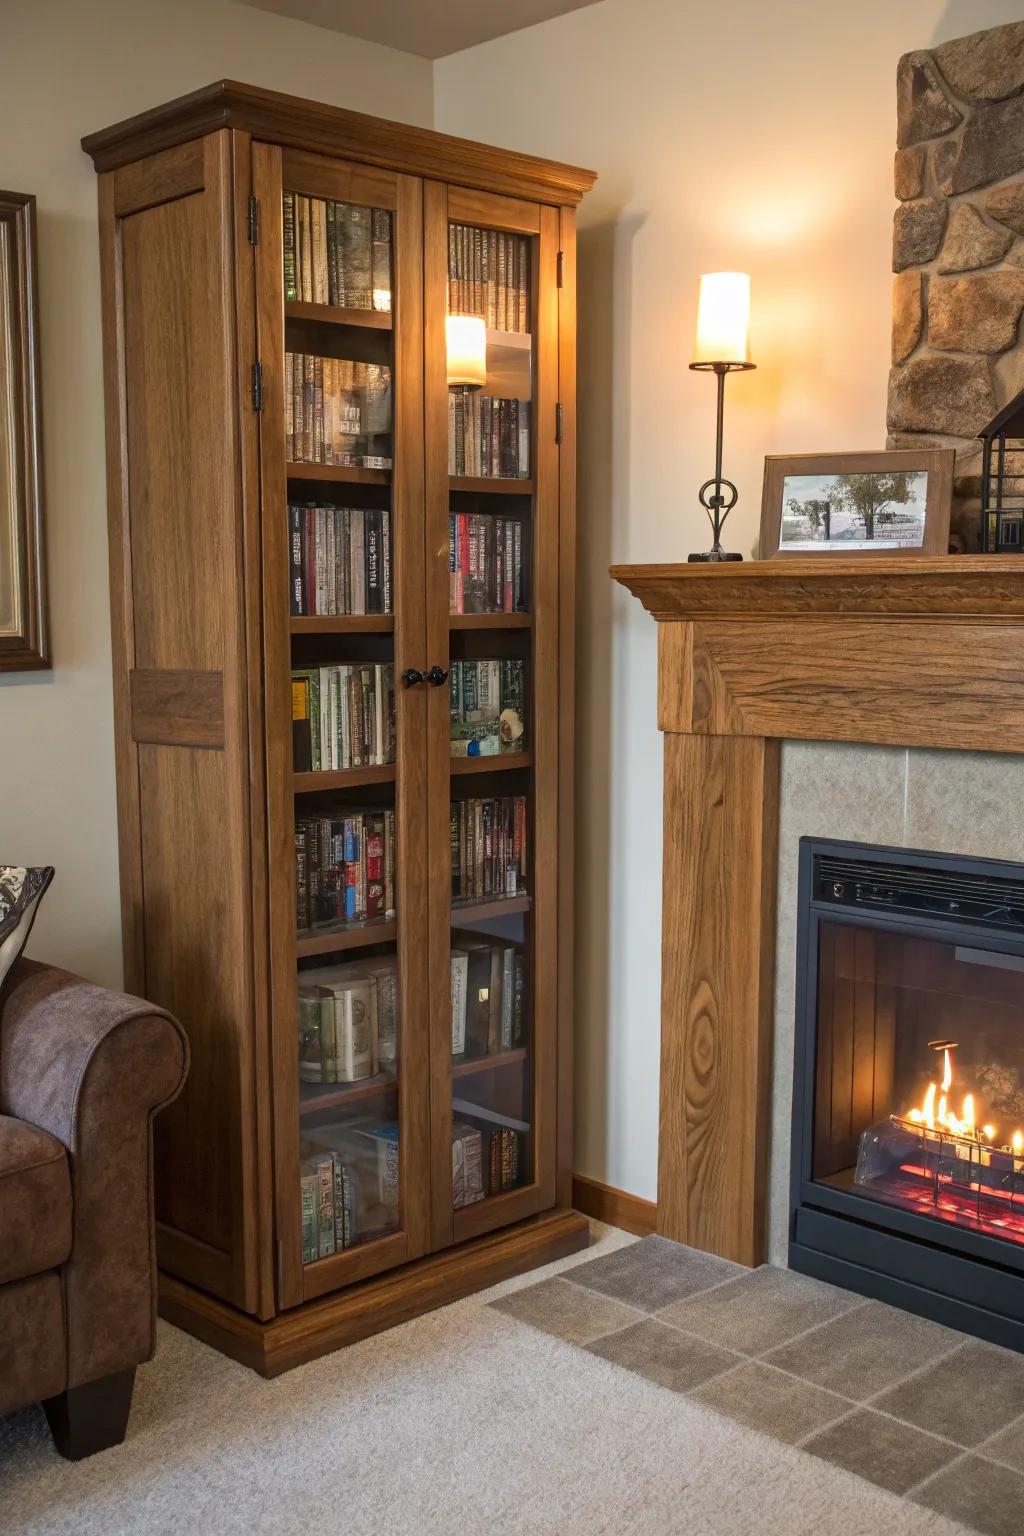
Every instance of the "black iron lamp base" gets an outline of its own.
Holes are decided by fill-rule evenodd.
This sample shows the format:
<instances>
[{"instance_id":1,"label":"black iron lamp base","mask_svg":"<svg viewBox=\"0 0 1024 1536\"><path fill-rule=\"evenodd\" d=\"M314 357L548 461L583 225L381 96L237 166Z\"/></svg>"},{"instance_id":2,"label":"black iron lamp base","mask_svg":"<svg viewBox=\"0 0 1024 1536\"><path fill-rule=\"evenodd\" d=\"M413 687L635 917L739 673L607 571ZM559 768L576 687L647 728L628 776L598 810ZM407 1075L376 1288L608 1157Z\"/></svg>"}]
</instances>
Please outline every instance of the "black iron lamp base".
<instances>
[{"instance_id":1,"label":"black iron lamp base","mask_svg":"<svg viewBox=\"0 0 1024 1536\"><path fill-rule=\"evenodd\" d=\"M727 374L734 371L747 371L755 366L751 363L709 362L689 364L692 370L714 372L717 380L717 406L715 475L701 486L697 497L709 518L714 543L711 551L689 554L687 563L713 563L741 561L743 555L723 551L720 541L722 526L739 497L736 486L722 474L724 409L724 387Z\"/></svg>"},{"instance_id":2,"label":"black iron lamp base","mask_svg":"<svg viewBox=\"0 0 1024 1536\"><path fill-rule=\"evenodd\" d=\"M693 553L687 556L687 563L715 563L731 561L742 561L743 557L740 553L732 553L721 550L713 550L705 553Z\"/></svg>"}]
</instances>

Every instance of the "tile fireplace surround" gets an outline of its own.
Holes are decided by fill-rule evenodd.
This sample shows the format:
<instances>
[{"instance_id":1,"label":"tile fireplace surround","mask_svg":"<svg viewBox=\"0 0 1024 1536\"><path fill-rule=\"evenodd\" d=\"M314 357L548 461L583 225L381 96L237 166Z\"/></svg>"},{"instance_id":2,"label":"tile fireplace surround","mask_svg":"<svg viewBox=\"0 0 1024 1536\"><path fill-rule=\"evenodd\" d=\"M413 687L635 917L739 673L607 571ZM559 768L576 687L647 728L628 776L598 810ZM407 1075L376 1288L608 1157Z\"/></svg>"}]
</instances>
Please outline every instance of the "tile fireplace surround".
<instances>
[{"instance_id":1,"label":"tile fireplace surround","mask_svg":"<svg viewBox=\"0 0 1024 1536\"><path fill-rule=\"evenodd\" d=\"M793 986L798 840L809 834L1004 858L1024 859L1021 763L1024 733L1024 562L1012 557L900 557L788 559L748 564L614 567L612 572L659 621L659 725L665 736L662 1058L659 1145L659 1232L747 1266L759 1264L769 1252L776 1263L786 1261L789 1104L793 1081Z\"/></svg>"}]
</instances>

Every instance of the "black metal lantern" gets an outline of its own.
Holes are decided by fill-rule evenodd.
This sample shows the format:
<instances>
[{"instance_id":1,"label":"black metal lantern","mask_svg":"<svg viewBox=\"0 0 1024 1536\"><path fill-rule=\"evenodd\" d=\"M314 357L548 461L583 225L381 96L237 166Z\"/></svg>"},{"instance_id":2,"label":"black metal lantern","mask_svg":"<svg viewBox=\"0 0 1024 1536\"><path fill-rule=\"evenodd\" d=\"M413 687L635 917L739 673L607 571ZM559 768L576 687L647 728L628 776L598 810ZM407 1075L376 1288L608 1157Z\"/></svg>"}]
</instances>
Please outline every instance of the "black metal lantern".
<instances>
[{"instance_id":1,"label":"black metal lantern","mask_svg":"<svg viewBox=\"0 0 1024 1536\"><path fill-rule=\"evenodd\" d=\"M979 434L983 445L982 462L980 547L982 553L1024 553L1024 391L1007 404Z\"/></svg>"}]
</instances>

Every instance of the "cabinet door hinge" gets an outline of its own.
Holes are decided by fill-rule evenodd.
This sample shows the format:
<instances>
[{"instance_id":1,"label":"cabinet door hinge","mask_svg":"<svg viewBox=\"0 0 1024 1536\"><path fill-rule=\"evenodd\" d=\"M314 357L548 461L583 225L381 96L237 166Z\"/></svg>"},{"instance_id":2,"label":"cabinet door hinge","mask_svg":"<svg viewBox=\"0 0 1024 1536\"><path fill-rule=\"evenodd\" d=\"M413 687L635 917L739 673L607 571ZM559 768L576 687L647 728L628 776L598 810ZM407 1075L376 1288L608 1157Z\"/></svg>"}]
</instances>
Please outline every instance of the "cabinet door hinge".
<instances>
[{"instance_id":1,"label":"cabinet door hinge","mask_svg":"<svg viewBox=\"0 0 1024 1536\"><path fill-rule=\"evenodd\" d=\"M252 387L251 391L252 407L255 411L263 411L263 376L262 363L258 361L252 365Z\"/></svg>"},{"instance_id":2,"label":"cabinet door hinge","mask_svg":"<svg viewBox=\"0 0 1024 1536\"><path fill-rule=\"evenodd\" d=\"M561 403L557 403L555 407L555 444L561 444L563 427L563 409Z\"/></svg>"},{"instance_id":3,"label":"cabinet door hinge","mask_svg":"<svg viewBox=\"0 0 1024 1536\"><path fill-rule=\"evenodd\" d=\"M556 269L556 286L561 289L564 284L564 252L560 249L557 254Z\"/></svg>"},{"instance_id":4,"label":"cabinet door hinge","mask_svg":"<svg viewBox=\"0 0 1024 1536\"><path fill-rule=\"evenodd\" d=\"M249 243L254 246L258 244L260 228L260 216L259 203L255 195L250 194L248 200L248 235Z\"/></svg>"}]
</instances>

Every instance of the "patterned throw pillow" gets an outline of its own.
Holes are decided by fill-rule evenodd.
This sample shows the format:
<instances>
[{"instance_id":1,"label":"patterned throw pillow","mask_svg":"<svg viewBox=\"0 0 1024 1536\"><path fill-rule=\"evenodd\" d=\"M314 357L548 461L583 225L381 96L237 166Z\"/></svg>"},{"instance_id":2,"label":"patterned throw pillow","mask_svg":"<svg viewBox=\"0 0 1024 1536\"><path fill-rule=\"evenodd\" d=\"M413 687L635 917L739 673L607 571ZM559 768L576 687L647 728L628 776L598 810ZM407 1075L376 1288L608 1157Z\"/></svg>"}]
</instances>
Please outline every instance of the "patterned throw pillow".
<instances>
[{"instance_id":1,"label":"patterned throw pillow","mask_svg":"<svg viewBox=\"0 0 1024 1536\"><path fill-rule=\"evenodd\" d=\"M0 865L0 988L27 941L40 901L54 874L54 867L27 868Z\"/></svg>"}]
</instances>

